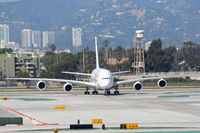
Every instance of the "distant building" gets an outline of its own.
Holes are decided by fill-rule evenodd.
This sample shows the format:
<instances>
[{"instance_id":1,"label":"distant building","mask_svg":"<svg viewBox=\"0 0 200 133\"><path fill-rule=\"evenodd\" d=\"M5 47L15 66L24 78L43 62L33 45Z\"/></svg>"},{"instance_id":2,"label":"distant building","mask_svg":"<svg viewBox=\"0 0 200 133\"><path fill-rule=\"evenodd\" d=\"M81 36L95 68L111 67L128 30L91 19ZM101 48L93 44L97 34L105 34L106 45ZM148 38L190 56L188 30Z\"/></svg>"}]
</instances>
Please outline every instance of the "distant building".
<instances>
[{"instance_id":1,"label":"distant building","mask_svg":"<svg viewBox=\"0 0 200 133\"><path fill-rule=\"evenodd\" d=\"M15 57L15 67L16 73L20 71L22 71L27 72L30 76L31 77L40 77L40 60L39 56L38 56L31 52L27 53L18 53Z\"/></svg>"},{"instance_id":2,"label":"distant building","mask_svg":"<svg viewBox=\"0 0 200 133\"><path fill-rule=\"evenodd\" d=\"M3 77L15 77L15 72L16 74L15 67L15 55L13 54L0 54L0 63L1 61L0 66L0 76Z\"/></svg>"},{"instance_id":3,"label":"distant building","mask_svg":"<svg viewBox=\"0 0 200 133\"><path fill-rule=\"evenodd\" d=\"M15 77L17 73L21 71L23 72L27 72L30 76L31 77L39 77L40 75L40 59L39 57L34 55L34 53L20 53L18 54L2 54L0 55L0 59L1 63L0 64L0 76L5 77Z\"/></svg>"},{"instance_id":4,"label":"distant building","mask_svg":"<svg viewBox=\"0 0 200 133\"><path fill-rule=\"evenodd\" d=\"M151 46L151 43L153 42L149 42L145 43L145 51L148 51L150 46Z\"/></svg>"},{"instance_id":5,"label":"distant building","mask_svg":"<svg viewBox=\"0 0 200 133\"><path fill-rule=\"evenodd\" d=\"M21 33L22 33L22 47L25 48L31 48L32 46L32 30L30 29L23 29Z\"/></svg>"},{"instance_id":6,"label":"distant building","mask_svg":"<svg viewBox=\"0 0 200 133\"><path fill-rule=\"evenodd\" d=\"M18 43L14 42L8 42L7 46L6 47L6 48L10 48L14 51L18 51L20 47Z\"/></svg>"},{"instance_id":7,"label":"distant building","mask_svg":"<svg viewBox=\"0 0 200 133\"><path fill-rule=\"evenodd\" d=\"M0 48L5 48L9 41L9 26L5 24L0 24Z\"/></svg>"},{"instance_id":8,"label":"distant building","mask_svg":"<svg viewBox=\"0 0 200 133\"><path fill-rule=\"evenodd\" d=\"M108 58L107 63L109 65L114 65L121 64L129 60L129 58L128 57L124 57L119 61L115 58Z\"/></svg>"},{"instance_id":9,"label":"distant building","mask_svg":"<svg viewBox=\"0 0 200 133\"><path fill-rule=\"evenodd\" d=\"M78 47L82 45L82 29L80 28L72 28L72 42L73 46Z\"/></svg>"},{"instance_id":10,"label":"distant building","mask_svg":"<svg viewBox=\"0 0 200 133\"><path fill-rule=\"evenodd\" d=\"M51 31L44 31L43 34L43 48L48 48L50 45L55 43L55 32Z\"/></svg>"},{"instance_id":11,"label":"distant building","mask_svg":"<svg viewBox=\"0 0 200 133\"><path fill-rule=\"evenodd\" d=\"M64 53L62 52L67 53L71 53L70 49L66 49L62 50L57 50L56 53Z\"/></svg>"},{"instance_id":12,"label":"distant building","mask_svg":"<svg viewBox=\"0 0 200 133\"><path fill-rule=\"evenodd\" d=\"M42 38L41 40L42 36L41 31L32 31L32 42L33 48L41 48L42 40Z\"/></svg>"},{"instance_id":13,"label":"distant building","mask_svg":"<svg viewBox=\"0 0 200 133\"><path fill-rule=\"evenodd\" d=\"M51 31L44 31L44 32L32 30L33 29L24 29L20 32L22 32L22 48L23 48L26 50L24 51L29 50L37 49L40 48L38 49L44 48L44 49L49 47L50 44L54 44L55 42L55 32Z\"/></svg>"}]
</instances>

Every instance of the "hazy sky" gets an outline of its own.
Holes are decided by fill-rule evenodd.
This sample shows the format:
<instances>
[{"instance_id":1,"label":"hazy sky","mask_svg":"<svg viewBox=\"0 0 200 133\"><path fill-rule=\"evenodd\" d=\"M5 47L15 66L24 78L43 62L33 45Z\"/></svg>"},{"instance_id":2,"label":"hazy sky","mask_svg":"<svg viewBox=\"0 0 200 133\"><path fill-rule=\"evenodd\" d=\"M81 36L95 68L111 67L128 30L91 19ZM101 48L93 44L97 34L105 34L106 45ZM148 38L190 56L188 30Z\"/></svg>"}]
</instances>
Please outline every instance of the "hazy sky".
<instances>
[{"instance_id":1,"label":"hazy sky","mask_svg":"<svg viewBox=\"0 0 200 133\"><path fill-rule=\"evenodd\" d=\"M0 0L0 2L9 2L18 1L20 0Z\"/></svg>"}]
</instances>

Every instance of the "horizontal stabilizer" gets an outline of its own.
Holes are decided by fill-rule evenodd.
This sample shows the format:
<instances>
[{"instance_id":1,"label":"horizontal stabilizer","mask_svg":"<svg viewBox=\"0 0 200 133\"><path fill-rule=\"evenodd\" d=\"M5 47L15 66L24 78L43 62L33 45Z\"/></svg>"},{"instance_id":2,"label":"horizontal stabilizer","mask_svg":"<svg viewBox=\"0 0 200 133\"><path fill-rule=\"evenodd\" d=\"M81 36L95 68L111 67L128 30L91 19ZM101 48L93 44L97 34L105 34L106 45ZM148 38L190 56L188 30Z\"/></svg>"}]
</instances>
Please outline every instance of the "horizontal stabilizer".
<instances>
[{"instance_id":1,"label":"horizontal stabilizer","mask_svg":"<svg viewBox=\"0 0 200 133\"><path fill-rule=\"evenodd\" d=\"M63 72L62 73L66 74L79 75L86 76L90 76L92 75L88 73L84 73L72 72Z\"/></svg>"}]
</instances>

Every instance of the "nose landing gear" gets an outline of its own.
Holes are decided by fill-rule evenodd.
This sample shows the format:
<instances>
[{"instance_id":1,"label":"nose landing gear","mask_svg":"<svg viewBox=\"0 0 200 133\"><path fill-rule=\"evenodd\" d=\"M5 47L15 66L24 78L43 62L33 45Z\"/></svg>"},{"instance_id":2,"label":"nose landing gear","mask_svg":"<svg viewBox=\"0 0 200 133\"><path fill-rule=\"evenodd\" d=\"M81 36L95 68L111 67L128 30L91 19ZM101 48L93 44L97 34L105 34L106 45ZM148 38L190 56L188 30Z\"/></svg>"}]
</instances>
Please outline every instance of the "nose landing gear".
<instances>
[{"instance_id":1,"label":"nose landing gear","mask_svg":"<svg viewBox=\"0 0 200 133\"><path fill-rule=\"evenodd\" d=\"M111 94L109 90L106 90L105 93L105 95L110 95Z\"/></svg>"}]
</instances>

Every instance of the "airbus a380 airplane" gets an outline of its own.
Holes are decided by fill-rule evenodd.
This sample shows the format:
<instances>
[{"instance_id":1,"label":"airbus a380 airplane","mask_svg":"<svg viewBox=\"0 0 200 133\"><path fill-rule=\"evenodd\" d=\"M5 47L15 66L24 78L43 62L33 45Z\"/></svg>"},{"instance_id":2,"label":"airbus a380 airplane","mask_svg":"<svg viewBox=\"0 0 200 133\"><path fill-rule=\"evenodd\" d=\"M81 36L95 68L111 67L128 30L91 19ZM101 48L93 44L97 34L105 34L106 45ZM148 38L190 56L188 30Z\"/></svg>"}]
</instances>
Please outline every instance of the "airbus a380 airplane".
<instances>
[{"instance_id":1,"label":"airbus a380 airplane","mask_svg":"<svg viewBox=\"0 0 200 133\"><path fill-rule=\"evenodd\" d=\"M115 75L120 73L124 73L128 71L126 71L111 73L109 70L101 68L99 66L98 50L97 45L97 37L95 37L95 41L96 57L96 67L91 74L86 73L68 72L63 72L61 73L71 74L82 75L86 76L90 76L90 82L80 81L74 80L58 79L38 78L7 78L7 80L27 80L38 81L37 86L38 90L42 90L46 89L46 81L61 82L65 83L65 85L63 87L64 91L71 91L73 87L72 84L77 84L81 85L86 86L86 89L85 94L90 94L89 89L89 88L93 88L95 90L91 93L95 94L98 94L98 90L105 90L105 95L110 95L110 91L113 87L115 89L114 94L118 95L119 94L118 87L120 85L133 83L133 88L137 90L143 89L142 88L142 83L139 81L149 80L158 79L158 86L162 88L166 86L167 84L166 80L161 77L150 77L146 78L132 79L120 81L115 81L114 78ZM182 76L170 76L168 77L164 77L167 78L177 78Z\"/></svg>"}]
</instances>

